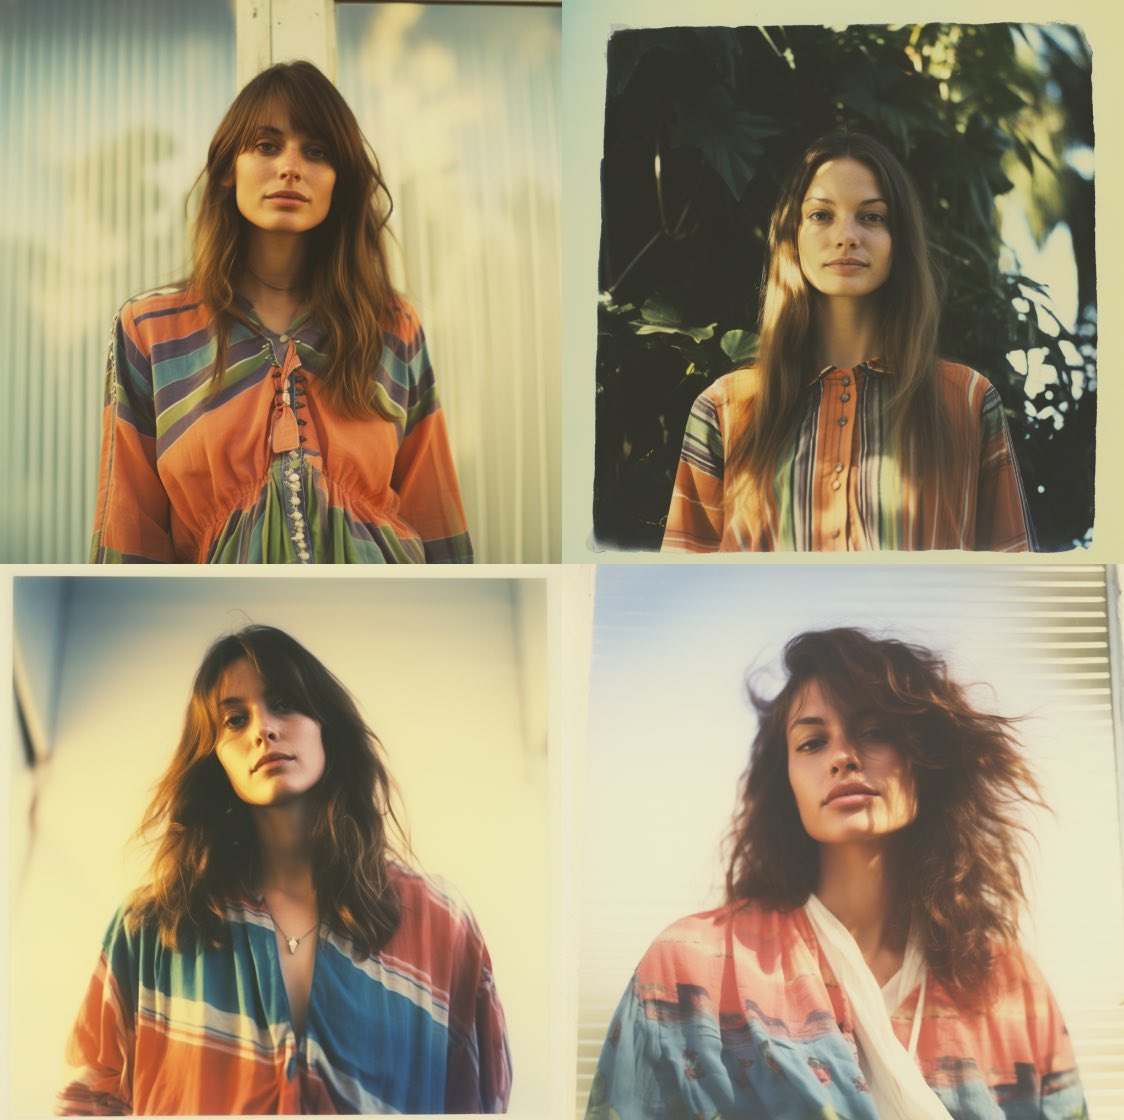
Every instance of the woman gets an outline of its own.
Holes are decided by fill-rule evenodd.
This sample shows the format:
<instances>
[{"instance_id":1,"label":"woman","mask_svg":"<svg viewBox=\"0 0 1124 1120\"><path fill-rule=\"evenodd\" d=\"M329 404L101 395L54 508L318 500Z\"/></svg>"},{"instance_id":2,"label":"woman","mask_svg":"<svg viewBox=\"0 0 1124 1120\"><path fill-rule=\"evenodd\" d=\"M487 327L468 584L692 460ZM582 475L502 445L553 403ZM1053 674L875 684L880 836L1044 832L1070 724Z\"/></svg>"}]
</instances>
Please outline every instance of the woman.
<instances>
[{"instance_id":1,"label":"woman","mask_svg":"<svg viewBox=\"0 0 1124 1120\"><path fill-rule=\"evenodd\" d=\"M447 888L408 869L391 857L390 781L376 741L341 683L289 634L255 625L213 644L197 673L180 743L143 819L142 832L161 832L149 880L114 917L67 1049L72 1078L60 1095L61 1112L76 1113L499 1112L506 1108L511 1076L504 1022L485 945L470 911Z\"/></svg>"},{"instance_id":2,"label":"woman","mask_svg":"<svg viewBox=\"0 0 1124 1120\"><path fill-rule=\"evenodd\" d=\"M127 301L116 320L109 354L98 496L90 560L213 563L403 563L471 561L472 554L445 425L420 324L412 309L390 284L385 242L391 201L353 114L331 83L310 62L274 65L253 79L235 99L210 144L194 238L194 261L189 281Z\"/></svg>"},{"instance_id":3,"label":"woman","mask_svg":"<svg viewBox=\"0 0 1124 1120\"><path fill-rule=\"evenodd\" d=\"M791 175L772 214L756 363L718 379L697 399L688 421L662 547L669 551L791 550L808 551L951 549L1019 551L1033 547L1033 532L999 395L979 373L935 356L940 312L917 192L901 164L881 143L859 134L834 133L811 145Z\"/></svg>"},{"instance_id":4,"label":"woman","mask_svg":"<svg viewBox=\"0 0 1124 1120\"><path fill-rule=\"evenodd\" d=\"M1083 1094L1060 1013L1038 969L1016 943L1018 910L1023 901L1019 813L1026 803L1041 805L1040 791L1013 737L1011 720L974 709L939 657L926 649L843 629L800 634L785 647L786 684L771 702L754 695L760 723L733 828L725 907L678 921L646 953L614 1017L593 1086L587 1117L838 1117L860 1120L1072 1118L1086 1115Z\"/></svg>"}]
</instances>

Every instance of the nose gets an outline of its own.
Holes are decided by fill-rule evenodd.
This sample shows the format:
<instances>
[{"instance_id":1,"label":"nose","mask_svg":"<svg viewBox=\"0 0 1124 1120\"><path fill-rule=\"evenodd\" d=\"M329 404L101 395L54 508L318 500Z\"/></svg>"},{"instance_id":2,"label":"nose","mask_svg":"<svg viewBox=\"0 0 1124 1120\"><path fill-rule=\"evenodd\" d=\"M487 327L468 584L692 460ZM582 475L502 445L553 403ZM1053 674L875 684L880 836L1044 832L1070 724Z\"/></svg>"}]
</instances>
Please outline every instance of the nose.
<instances>
[{"instance_id":1,"label":"nose","mask_svg":"<svg viewBox=\"0 0 1124 1120\"><path fill-rule=\"evenodd\" d=\"M301 180L303 172L303 157L298 146L291 146L284 149L280 170L281 178L293 183Z\"/></svg>"},{"instance_id":2,"label":"nose","mask_svg":"<svg viewBox=\"0 0 1124 1120\"><path fill-rule=\"evenodd\" d=\"M842 246L847 245L855 245L858 241L858 227L853 216L841 219L837 233L838 244Z\"/></svg>"},{"instance_id":3,"label":"nose","mask_svg":"<svg viewBox=\"0 0 1124 1120\"><path fill-rule=\"evenodd\" d=\"M844 773L856 773L861 771L861 757L847 735L840 735L833 746L830 758L832 776Z\"/></svg>"},{"instance_id":4,"label":"nose","mask_svg":"<svg viewBox=\"0 0 1124 1120\"><path fill-rule=\"evenodd\" d=\"M279 736L276 716L267 708L263 707L258 711L255 730L255 743L275 742Z\"/></svg>"}]
</instances>

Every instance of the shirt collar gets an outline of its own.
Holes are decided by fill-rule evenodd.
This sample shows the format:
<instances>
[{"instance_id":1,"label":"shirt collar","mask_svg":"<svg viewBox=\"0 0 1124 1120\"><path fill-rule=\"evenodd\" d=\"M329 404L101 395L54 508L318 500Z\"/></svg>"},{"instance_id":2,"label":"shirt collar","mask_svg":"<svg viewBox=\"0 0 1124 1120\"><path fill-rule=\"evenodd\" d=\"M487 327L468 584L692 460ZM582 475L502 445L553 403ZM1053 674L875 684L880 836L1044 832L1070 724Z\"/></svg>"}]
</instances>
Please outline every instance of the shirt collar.
<instances>
[{"instance_id":1,"label":"shirt collar","mask_svg":"<svg viewBox=\"0 0 1124 1120\"><path fill-rule=\"evenodd\" d=\"M856 371L860 371L879 374L886 374L890 372L883 358L875 357L862 362L852 368ZM823 367L810 378L808 384L812 385L821 380L833 371L840 367L828 364Z\"/></svg>"}]
</instances>

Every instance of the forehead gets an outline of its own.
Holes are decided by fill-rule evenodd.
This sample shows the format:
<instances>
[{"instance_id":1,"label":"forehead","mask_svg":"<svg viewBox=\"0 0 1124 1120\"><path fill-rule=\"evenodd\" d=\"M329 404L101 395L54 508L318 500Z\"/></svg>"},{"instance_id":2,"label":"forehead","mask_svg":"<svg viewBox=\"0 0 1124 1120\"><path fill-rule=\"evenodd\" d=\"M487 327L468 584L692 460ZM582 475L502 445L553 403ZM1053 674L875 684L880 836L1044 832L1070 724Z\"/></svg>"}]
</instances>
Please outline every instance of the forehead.
<instances>
[{"instance_id":1,"label":"forehead","mask_svg":"<svg viewBox=\"0 0 1124 1120\"><path fill-rule=\"evenodd\" d=\"M231 663L224 672L219 682L218 697L221 700L234 697L246 698L260 694L263 688L263 680L257 669L244 657Z\"/></svg>"},{"instance_id":2,"label":"forehead","mask_svg":"<svg viewBox=\"0 0 1124 1120\"><path fill-rule=\"evenodd\" d=\"M850 157L842 157L825 161L817 168L810 181L804 199L813 198L836 201L869 201L883 198L883 193L877 177L869 165Z\"/></svg>"},{"instance_id":3,"label":"forehead","mask_svg":"<svg viewBox=\"0 0 1124 1120\"><path fill-rule=\"evenodd\" d=\"M275 93L261 104L257 111L250 115L250 131L253 136L263 132L274 132L280 135L292 135L303 139L319 137L320 127L318 122L308 119L308 113L300 111L299 106L293 104L286 98Z\"/></svg>"},{"instance_id":4,"label":"forehead","mask_svg":"<svg viewBox=\"0 0 1124 1120\"><path fill-rule=\"evenodd\" d=\"M856 715L857 705L848 704L845 698L841 698L827 688L816 678L811 678L798 688L791 699L786 716L786 729L791 728L795 721L804 721L817 720L847 722Z\"/></svg>"}]
</instances>

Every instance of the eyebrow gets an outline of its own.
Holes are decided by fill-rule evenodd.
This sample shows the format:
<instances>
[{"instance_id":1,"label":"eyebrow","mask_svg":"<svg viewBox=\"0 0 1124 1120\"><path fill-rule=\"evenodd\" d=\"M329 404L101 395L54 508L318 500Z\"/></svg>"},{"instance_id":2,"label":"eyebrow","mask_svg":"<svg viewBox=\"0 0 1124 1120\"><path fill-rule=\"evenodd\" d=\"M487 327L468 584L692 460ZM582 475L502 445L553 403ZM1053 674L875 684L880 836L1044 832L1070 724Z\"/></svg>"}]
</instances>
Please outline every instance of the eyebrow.
<instances>
[{"instance_id":1,"label":"eyebrow","mask_svg":"<svg viewBox=\"0 0 1124 1120\"><path fill-rule=\"evenodd\" d=\"M267 133L279 137L284 137L285 133L280 129L275 126L266 124L258 125L257 134ZM299 131L293 130L292 134L308 141L314 141L322 144L326 142L318 136L303 133Z\"/></svg>"},{"instance_id":2,"label":"eyebrow","mask_svg":"<svg viewBox=\"0 0 1124 1120\"><path fill-rule=\"evenodd\" d=\"M821 726L826 724L825 717L812 715L813 716L800 716L793 720L789 725L788 730L790 731L801 725L810 725Z\"/></svg>"},{"instance_id":3,"label":"eyebrow","mask_svg":"<svg viewBox=\"0 0 1124 1120\"><path fill-rule=\"evenodd\" d=\"M234 707L243 705L247 702L241 697L234 696L230 697L226 697L219 700L218 705L220 708L225 707Z\"/></svg>"},{"instance_id":4,"label":"eyebrow","mask_svg":"<svg viewBox=\"0 0 1124 1120\"><path fill-rule=\"evenodd\" d=\"M804 200L805 203L812 202L824 202L834 204L836 200L821 196L807 196ZM858 205L863 206L880 203L888 206L886 200L880 197L874 197L862 201Z\"/></svg>"}]
</instances>

